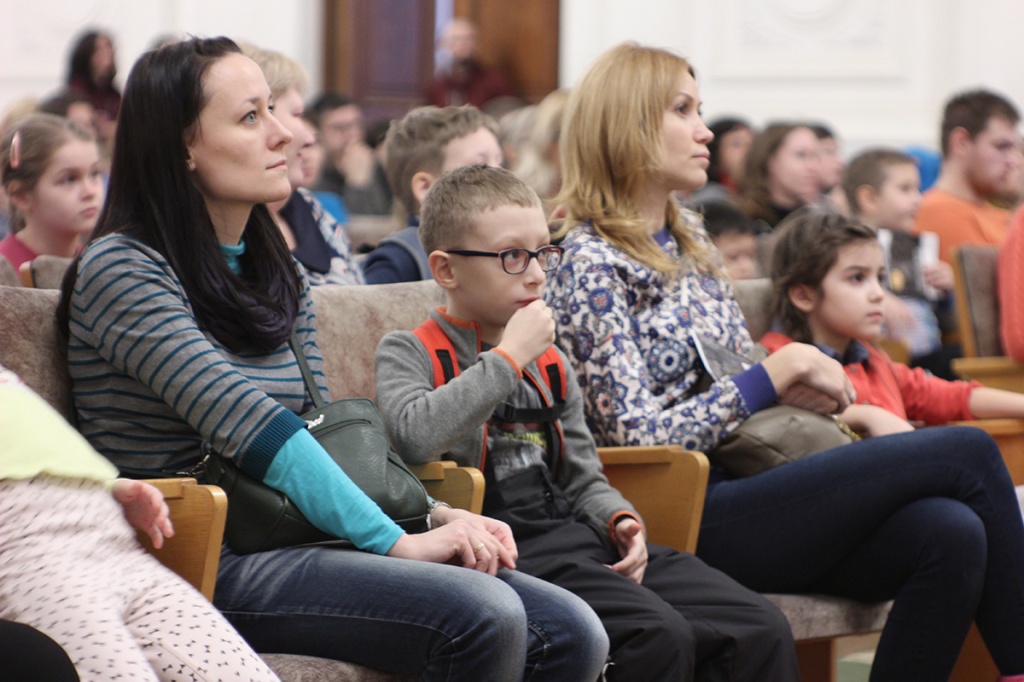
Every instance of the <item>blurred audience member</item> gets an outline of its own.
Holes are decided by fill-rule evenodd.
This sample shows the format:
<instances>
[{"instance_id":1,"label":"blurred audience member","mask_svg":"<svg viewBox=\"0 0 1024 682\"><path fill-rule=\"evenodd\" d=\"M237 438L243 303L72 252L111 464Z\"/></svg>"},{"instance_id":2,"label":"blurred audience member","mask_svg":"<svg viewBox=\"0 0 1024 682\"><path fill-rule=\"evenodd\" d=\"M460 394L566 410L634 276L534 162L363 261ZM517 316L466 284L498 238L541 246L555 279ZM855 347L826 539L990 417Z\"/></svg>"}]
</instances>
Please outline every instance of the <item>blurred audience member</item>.
<instances>
[{"instance_id":1,"label":"blurred audience member","mask_svg":"<svg viewBox=\"0 0 1024 682\"><path fill-rule=\"evenodd\" d=\"M505 168L515 168L519 163L524 148L527 144L537 113L537 105L528 105L507 113L498 120L499 131L498 136L505 162Z\"/></svg>"},{"instance_id":2,"label":"blurred audience member","mask_svg":"<svg viewBox=\"0 0 1024 682\"><path fill-rule=\"evenodd\" d=\"M708 126L715 138L707 145L710 156L707 172L708 176L707 184L693 192L689 198L689 203L694 206L714 201L734 199L738 194L737 183L742 174L746 157L754 138L753 127L744 119L736 117L724 117L711 122Z\"/></svg>"},{"instance_id":3,"label":"blurred audience member","mask_svg":"<svg viewBox=\"0 0 1024 682\"><path fill-rule=\"evenodd\" d=\"M750 218L729 201L713 201L702 205L699 209L704 216L704 227L718 250L729 277L734 280L752 279L765 276L759 257L759 237L766 232L763 224Z\"/></svg>"},{"instance_id":4,"label":"blurred audience member","mask_svg":"<svg viewBox=\"0 0 1024 682\"><path fill-rule=\"evenodd\" d=\"M321 174L324 158L324 152L322 144L319 138L319 133L313 121L304 113L302 118L303 138L309 143L302 147L298 162L302 171L301 187L309 188L313 186ZM348 222L348 212L343 200L337 193L326 191L313 191L314 196L338 223L346 226Z\"/></svg>"},{"instance_id":5,"label":"blurred audience member","mask_svg":"<svg viewBox=\"0 0 1024 682\"><path fill-rule=\"evenodd\" d=\"M517 163L513 168L515 174L534 190L542 200L545 215L549 215L552 209L551 202L561 189L561 178L560 139L565 109L570 91L561 88L550 93L537 106L533 123Z\"/></svg>"},{"instance_id":6,"label":"blurred audience member","mask_svg":"<svg viewBox=\"0 0 1024 682\"><path fill-rule=\"evenodd\" d=\"M819 144L815 133L807 125L792 123L772 123L755 137L746 158L743 174L739 181L740 196L737 203L749 217L764 221L772 228L793 211L816 202L820 199L819 160Z\"/></svg>"},{"instance_id":7,"label":"blurred audience member","mask_svg":"<svg viewBox=\"0 0 1024 682\"><path fill-rule=\"evenodd\" d=\"M66 83L67 90L84 97L92 104L96 112L94 123L100 143L104 145L113 139L116 122L121 101L121 94L115 85L116 65L113 41L109 34L95 29L90 29L80 35L72 46Z\"/></svg>"},{"instance_id":8,"label":"blurred audience member","mask_svg":"<svg viewBox=\"0 0 1024 682\"><path fill-rule=\"evenodd\" d=\"M493 99L513 94L504 75L497 69L483 63L478 57L478 36L476 27L467 19L457 18L452 20L444 27L440 40L440 45L444 53L438 68L425 93L428 103L439 107L469 104L481 108Z\"/></svg>"},{"instance_id":9,"label":"blurred audience member","mask_svg":"<svg viewBox=\"0 0 1024 682\"><path fill-rule=\"evenodd\" d=\"M1016 127L1020 119L1019 111L1009 100L991 91L975 90L957 94L947 102L943 115L940 135L943 158L940 174L934 186L924 196L917 216L915 228L917 232L937 232L940 242L939 258L949 263L954 248L962 244L1001 244L1006 238L1009 227L1009 212L990 203L1001 188L1005 187L1021 163Z\"/></svg>"},{"instance_id":10,"label":"blurred audience member","mask_svg":"<svg viewBox=\"0 0 1024 682\"><path fill-rule=\"evenodd\" d=\"M819 143L819 185L823 203L823 208L848 215L849 207L841 185L844 171L845 163L841 153L839 141L831 127L818 123L810 126Z\"/></svg>"},{"instance_id":11,"label":"blurred audience member","mask_svg":"<svg viewBox=\"0 0 1024 682\"><path fill-rule=\"evenodd\" d=\"M359 105L345 95L327 90L309 103L309 117L317 127L326 157L319 180L313 185L313 190L334 192L343 198L349 211L353 214L388 215L392 209L392 194L382 167L373 149L366 144L363 114Z\"/></svg>"},{"instance_id":12,"label":"blurred audience member","mask_svg":"<svg viewBox=\"0 0 1024 682\"><path fill-rule=\"evenodd\" d=\"M98 135L95 125L96 110L92 103L83 95L71 91L65 90L54 95L42 101L38 108L39 112L63 117L74 122L84 129L91 130Z\"/></svg>"}]
</instances>

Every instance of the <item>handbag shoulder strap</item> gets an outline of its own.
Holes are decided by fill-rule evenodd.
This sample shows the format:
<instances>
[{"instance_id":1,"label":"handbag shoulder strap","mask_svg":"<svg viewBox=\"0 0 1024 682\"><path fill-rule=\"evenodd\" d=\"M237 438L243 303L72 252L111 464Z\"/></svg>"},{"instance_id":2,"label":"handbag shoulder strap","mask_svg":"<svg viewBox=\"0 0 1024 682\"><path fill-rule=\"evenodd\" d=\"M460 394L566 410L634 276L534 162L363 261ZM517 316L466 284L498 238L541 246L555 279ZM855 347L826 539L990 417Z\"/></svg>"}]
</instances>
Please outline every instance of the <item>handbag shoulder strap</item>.
<instances>
[{"instance_id":1,"label":"handbag shoulder strap","mask_svg":"<svg viewBox=\"0 0 1024 682\"><path fill-rule=\"evenodd\" d=\"M314 405L318 409L323 408L326 404L314 379L301 345L297 335L293 333L289 339L289 343L301 372L306 389Z\"/></svg>"}]
</instances>

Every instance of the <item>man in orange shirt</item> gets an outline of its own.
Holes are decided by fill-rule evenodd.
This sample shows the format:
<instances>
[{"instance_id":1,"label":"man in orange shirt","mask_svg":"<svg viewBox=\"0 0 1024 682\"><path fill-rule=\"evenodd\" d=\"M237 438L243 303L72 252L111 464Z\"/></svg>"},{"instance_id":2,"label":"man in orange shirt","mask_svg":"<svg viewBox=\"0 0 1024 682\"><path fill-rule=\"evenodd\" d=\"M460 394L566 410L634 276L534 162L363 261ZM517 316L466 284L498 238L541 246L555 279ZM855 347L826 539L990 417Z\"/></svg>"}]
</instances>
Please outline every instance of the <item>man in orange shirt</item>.
<instances>
[{"instance_id":1,"label":"man in orange shirt","mask_svg":"<svg viewBox=\"0 0 1024 682\"><path fill-rule=\"evenodd\" d=\"M986 90L975 90L957 94L946 104L941 129L943 160L940 175L932 189L926 192L916 218L916 231L938 233L940 241L940 259L949 262L953 248L966 243L1001 244L1008 233L1009 212L989 202L1020 163L1017 147L1019 136L1015 128L1021 117L1014 105L1002 96Z\"/></svg>"}]
</instances>

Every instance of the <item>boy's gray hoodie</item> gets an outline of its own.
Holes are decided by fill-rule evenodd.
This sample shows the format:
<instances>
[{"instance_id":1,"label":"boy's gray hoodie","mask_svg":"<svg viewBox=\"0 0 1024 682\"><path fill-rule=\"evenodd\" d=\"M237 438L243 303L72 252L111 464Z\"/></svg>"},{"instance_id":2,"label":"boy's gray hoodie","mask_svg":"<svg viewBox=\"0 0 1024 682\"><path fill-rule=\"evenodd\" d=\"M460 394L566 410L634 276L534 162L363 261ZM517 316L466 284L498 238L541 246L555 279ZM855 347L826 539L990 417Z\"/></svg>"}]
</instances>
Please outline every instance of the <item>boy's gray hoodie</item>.
<instances>
[{"instance_id":1,"label":"boy's gray hoodie","mask_svg":"<svg viewBox=\"0 0 1024 682\"><path fill-rule=\"evenodd\" d=\"M460 375L435 390L432 361L425 347L411 331L397 331L386 335L377 347L375 363L377 402L396 450L409 463L415 464L448 458L460 465L482 468L485 440L485 426L497 406L506 401L521 379L515 367L500 352L482 351L477 324L447 317L441 307L430 315L448 336L456 351ZM566 376L566 399L560 422L564 451L553 477L565 492L578 518L607 533L609 521L620 511L640 519L632 506L604 477L594 441L585 424L581 394L570 364L559 349ZM523 370L532 376L550 404L552 397L534 362Z\"/></svg>"}]
</instances>

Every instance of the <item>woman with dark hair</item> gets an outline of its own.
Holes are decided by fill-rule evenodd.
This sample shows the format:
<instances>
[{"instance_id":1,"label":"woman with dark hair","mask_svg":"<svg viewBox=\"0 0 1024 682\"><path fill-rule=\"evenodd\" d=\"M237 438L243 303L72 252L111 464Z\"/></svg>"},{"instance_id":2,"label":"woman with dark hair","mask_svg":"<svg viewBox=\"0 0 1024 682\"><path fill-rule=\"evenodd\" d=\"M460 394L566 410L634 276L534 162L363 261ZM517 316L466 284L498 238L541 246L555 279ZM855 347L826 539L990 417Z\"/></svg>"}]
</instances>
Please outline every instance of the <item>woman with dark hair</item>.
<instances>
[{"instance_id":1,"label":"woman with dark hair","mask_svg":"<svg viewBox=\"0 0 1024 682\"><path fill-rule=\"evenodd\" d=\"M100 143L112 140L121 102L121 94L113 83L116 73L116 63L112 38L107 33L97 30L88 30L79 37L72 46L66 83L67 89L71 92L86 98L94 107L96 114L95 125Z\"/></svg>"},{"instance_id":2,"label":"woman with dark hair","mask_svg":"<svg viewBox=\"0 0 1024 682\"><path fill-rule=\"evenodd\" d=\"M737 185L742 173L746 157L754 137L753 128L747 120L736 117L722 117L707 125L714 136L707 146L709 156L709 164L707 169L708 183L690 194L688 204L692 206L732 201L738 193Z\"/></svg>"},{"instance_id":3,"label":"woman with dark hair","mask_svg":"<svg viewBox=\"0 0 1024 682\"><path fill-rule=\"evenodd\" d=\"M769 125L755 137L746 156L744 170L738 185L740 194L737 203L751 219L761 220L773 227L795 210L813 204L821 199L819 167L819 142L813 130L805 125L793 123L775 123Z\"/></svg>"},{"instance_id":4,"label":"woman with dark hair","mask_svg":"<svg viewBox=\"0 0 1024 682\"><path fill-rule=\"evenodd\" d=\"M686 60L661 50L626 44L604 54L574 88L567 111L563 139L564 259L546 285L545 297L557 314L559 346L572 358L583 394L588 423L599 445L674 445L709 452L749 416L779 402L833 414L858 400L840 362L813 345L792 343L733 375L703 367L699 347L747 356L754 349L741 312L697 214L677 208L671 193L696 189L706 181L708 130L699 117L700 91ZM709 481L697 554L701 559L757 592L822 593L873 602L895 599L873 660L872 681L943 680L949 677L971 622L975 621L1002 675L1024 676L1024 528L1013 485L996 445L985 432L967 427L939 427L855 442L747 477L732 476L716 464ZM852 267L843 277L853 286L870 279L865 267ZM806 294L817 302L821 291Z\"/></svg>"},{"instance_id":5,"label":"woman with dark hair","mask_svg":"<svg viewBox=\"0 0 1024 682\"><path fill-rule=\"evenodd\" d=\"M117 134L107 202L91 241L69 272L62 294L62 328L68 332L68 358L78 422L86 438L121 469L143 476L181 475L199 468L204 441L252 477L288 495L314 525L362 550L307 545L239 556L226 547L222 552L215 603L257 650L329 657L428 680L521 680L596 679L607 652L607 639L593 611L571 594L514 571L515 545L506 526L463 511L433 505L430 532L406 535L332 461L298 415L312 407L288 338L296 336L328 401L309 290L265 204L285 198L291 192L285 150L292 136L274 115L270 89L259 67L226 38L186 40L142 55L128 79Z\"/></svg>"}]
</instances>

